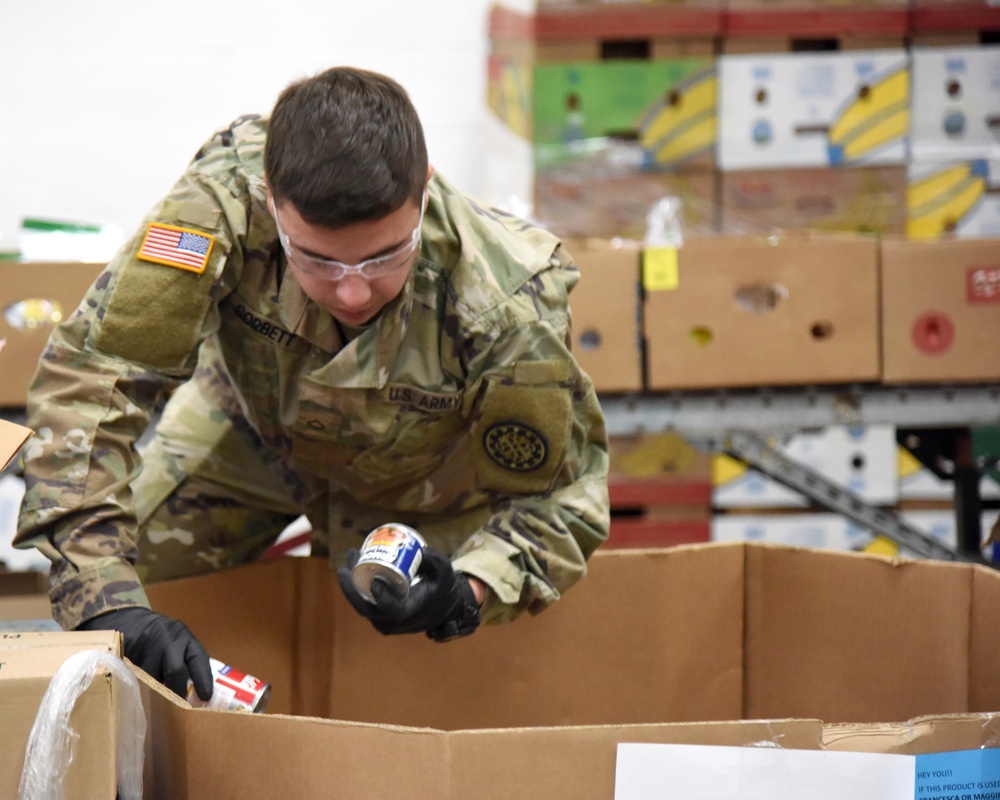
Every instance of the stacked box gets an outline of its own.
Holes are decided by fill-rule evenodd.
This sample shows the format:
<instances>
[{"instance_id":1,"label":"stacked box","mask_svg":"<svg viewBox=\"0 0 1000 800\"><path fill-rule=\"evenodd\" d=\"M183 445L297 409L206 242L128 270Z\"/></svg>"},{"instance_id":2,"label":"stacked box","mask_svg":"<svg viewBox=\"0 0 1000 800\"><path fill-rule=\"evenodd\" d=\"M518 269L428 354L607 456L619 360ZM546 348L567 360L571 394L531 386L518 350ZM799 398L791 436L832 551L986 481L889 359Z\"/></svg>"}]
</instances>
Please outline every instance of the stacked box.
<instances>
[{"instance_id":1,"label":"stacked box","mask_svg":"<svg viewBox=\"0 0 1000 800\"><path fill-rule=\"evenodd\" d=\"M717 226L714 151L716 132L715 38L720 17L716 11L669 8L647 4L627 4L591 13L572 11L519 16L509 10L495 9L491 17L491 50L488 73L487 198L531 215L562 236L645 238L648 213L661 197L680 197L687 229L713 232Z\"/></svg>"},{"instance_id":2,"label":"stacked box","mask_svg":"<svg viewBox=\"0 0 1000 800\"><path fill-rule=\"evenodd\" d=\"M883 241L881 247L881 305L882 381L886 383L985 382L1000 380L1000 363L991 355L1000 334L1000 245L996 240L959 239L931 242L892 238Z\"/></svg>"},{"instance_id":3,"label":"stacked box","mask_svg":"<svg viewBox=\"0 0 1000 800\"><path fill-rule=\"evenodd\" d=\"M570 294L570 304L573 321L573 352L579 364L590 377L599 392L634 392L643 389L643 371L641 357L641 302L639 286L639 247L633 243L595 239L565 239L564 244L573 256L580 270L580 281Z\"/></svg>"},{"instance_id":4,"label":"stacked box","mask_svg":"<svg viewBox=\"0 0 1000 800\"><path fill-rule=\"evenodd\" d=\"M686 240L681 248L649 247L644 249L643 282L645 291L644 322L647 358L647 388L654 390L782 385L808 385L877 380L880 373L878 301L878 243L872 236L801 231L774 237L726 236Z\"/></svg>"},{"instance_id":5,"label":"stacked box","mask_svg":"<svg viewBox=\"0 0 1000 800\"><path fill-rule=\"evenodd\" d=\"M912 50L913 93L911 158L907 202L907 232L910 237L922 239L1000 237L1000 80L1000 46L974 46L970 47L917 47Z\"/></svg>"},{"instance_id":6,"label":"stacked box","mask_svg":"<svg viewBox=\"0 0 1000 800\"><path fill-rule=\"evenodd\" d=\"M719 57L719 126L718 161L721 171L721 228L728 233L751 233L786 228L805 228L882 233L902 233L905 225L904 207L909 109L909 66L906 51L901 48L821 53L755 53Z\"/></svg>"},{"instance_id":7,"label":"stacked box","mask_svg":"<svg viewBox=\"0 0 1000 800\"><path fill-rule=\"evenodd\" d=\"M869 505L892 506L898 501L897 448L894 427L889 424L855 427L836 426L817 431L803 431L775 445L779 452L853 493ZM811 499L774 481L756 470L721 453L714 458L712 506L718 509L760 508L802 509L811 505Z\"/></svg>"}]
</instances>

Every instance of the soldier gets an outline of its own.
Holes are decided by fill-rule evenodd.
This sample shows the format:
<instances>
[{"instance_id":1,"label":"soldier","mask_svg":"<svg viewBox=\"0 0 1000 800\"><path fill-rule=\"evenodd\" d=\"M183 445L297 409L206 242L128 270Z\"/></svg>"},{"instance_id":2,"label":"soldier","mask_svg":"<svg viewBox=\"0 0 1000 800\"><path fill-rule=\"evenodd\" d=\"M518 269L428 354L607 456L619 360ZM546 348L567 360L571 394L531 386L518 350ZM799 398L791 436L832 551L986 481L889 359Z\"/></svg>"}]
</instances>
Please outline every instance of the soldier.
<instances>
[{"instance_id":1,"label":"soldier","mask_svg":"<svg viewBox=\"0 0 1000 800\"><path fill-rule=\"evenodd\" d=\"M207 653L185 624L151 611L142 584L238 566L258 558L289 523L304 514L312 526L312 553L329 557L350 603L384 635L419 631L440 642L473 632L479 625L543 610L586 573L586 560L608 535L607 444L603 419L592 384L570 353L568 293L580 276L570 256L551 233L463 196L429 165L420 121L403 88L383 75L338 67L288 86L268 117L245 116L214 135L97 280L74 315L54 330L28 395L28 424L37 432L24 449L26 488L16 543L39 548L52 562L50 600L61 627L120 630L128 658L181 695L191 678L198 696L208 700L212 686ZM370 603L355 590L349 576L366 533L386 521L408 524L428 542L419 581L404 600L377 583ZM152 437L142 435L158 415Z\"/></svg>"}]
</instances>

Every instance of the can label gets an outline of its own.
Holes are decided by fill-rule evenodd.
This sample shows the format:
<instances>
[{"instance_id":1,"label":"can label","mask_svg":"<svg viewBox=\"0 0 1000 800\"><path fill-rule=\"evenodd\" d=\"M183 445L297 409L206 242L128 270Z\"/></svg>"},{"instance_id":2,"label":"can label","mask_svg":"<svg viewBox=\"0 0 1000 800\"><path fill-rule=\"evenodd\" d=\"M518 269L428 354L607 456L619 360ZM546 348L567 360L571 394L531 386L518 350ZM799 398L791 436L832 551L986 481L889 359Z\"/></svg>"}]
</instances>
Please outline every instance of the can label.
<instances>
[{"instance_id":1,"label":"can label","mask_svg":"<svg viewBox=\"0 0 1000 800\"><path fill-rule=\"evenodd\" d=\"M426 544L418 532L408 526L396 523L389 523L376 528L369 533L362 546L359 559L352 572L353 584L368 602L375 602L371 592L371 585L374 580L380 580L392 586L397 594L405 597L413 584L417 582L417 575L422 559L423 550Z\"/></svg>"},{"instance_id":2,"label":"can label","mask_svg":"<svg viewBox=\"0 0 1000 800\"><path fill-rule=\"evenodd\" d=\"M271 688L269 684L255 677L239 671L213 658L209 658L213 676L213 694L209 701L203 701L197 695L192 682L188 680L187 700L193 707L257 713L263 712L269 699Z\"/></svg>"}]
</instances>

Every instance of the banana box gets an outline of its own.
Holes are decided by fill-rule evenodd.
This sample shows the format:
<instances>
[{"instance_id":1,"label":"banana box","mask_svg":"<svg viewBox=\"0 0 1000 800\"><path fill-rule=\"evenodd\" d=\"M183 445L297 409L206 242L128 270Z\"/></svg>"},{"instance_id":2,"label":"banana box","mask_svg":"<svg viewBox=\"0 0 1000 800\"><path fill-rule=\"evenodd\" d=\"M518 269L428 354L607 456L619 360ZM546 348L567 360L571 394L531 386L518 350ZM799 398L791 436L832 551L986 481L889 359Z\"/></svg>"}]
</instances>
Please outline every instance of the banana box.
<instances>
[{"instance_id":1,"label":"banana box","mask_svg":"<svg viewBox=\"0 0 1000 800\"><path fill-rule=\"evenodd\" d=\"M541 170L537 172L533 189L534 217L560 236L612 238L618 237L641 241L647 236L649 214L664 197L676 198L680 206L679 216L683 231L702 234L713 234L718 228L718 173L713 170L694 170L679 172L637 172L618 169L584 170L579 165L575 168Z\"/></svg>"},{"instance_id":2,"label":"banana box","mask_svg":"<svg viewBox=\"0 0 1000 800\"><path fill-rule=\"evenodd\" d=\"M640 248L634 243L596 239L579 240L565 239L564 243L580 268L580 281L571 293L570 300L573 317L573 351L582 368L590 377L598 391L607 392L641 391L643 385L641 346L639 274Z\"/></svg>"},{"instance_id":3,"label":"banana box","mask_svg":"<svg viewBox=\"0 0 1000 800\"><path fill-rule=\"evenodd\" d=\"M882 382L889 383L956 381L967 382L1000 380L1000 362L996 357L996 344L1000 339L1000 239L951 239L936 241L909 240L898 237L886 237L881 244L881 300Z\"/></svg>"},{"instance_id":4,"label":"banana box","mask_svg":"<svg viewBox=\"0 0 1000 800\"><path fill-rule=\"evenodd\" d=\"M492 58L490 70L490 114L486 124L485 198L521 213L527 213L562 235L643 239L648 212L662 196L680 197L687 225L698 232L711 233L717 228L717 182L713 164L716 138L716 78L712 56L645 61L533 63Z\"/></svg>"},{"instance_id":5,"label":"banana box","mask_svg":"<svg viewBox=\"0 0 1000 800\"><path fill-rule=\"evenodd\" d=\"M539 165L573 162L610 139L635 143L635 166L646 169L671 168L698 163L711 166L716 138L716 81L714 57L700 57L647 60L575 61L552 63L533 63L494 54L489 61L488 106L507 127L536 146Z\"/></svg>"},{"instance_id":6,"label":"banana box","mask_svg":"<svg viewBox=\"0 0 1000 800\"><path fill-rule=\"evenodd\" d=\"M933 240L950 237L965 238L1000 238L1000 158L988 159L973 158L965 160L913 160L908 168L908 182L906 204L906 234L913 239Z\"/></svg>"},{"instance_id":7,"label":"banana box","mask_svg":"<svg viewBox=\"0 0 1000 800\"><path fill-rule=\"evenodd\" d=\"M912 453L899 446L898 455L899 495L901 500L944 501L955 500L955 487L953 481L941 478L924 465ZM987 500L1000 500L1000 486L994 478L987 474L982 476L978 486L980 498Z\"/></svg>"},{"instance_id":8,"label":"banana box","mask_svg":"<svg viewBox=\"0 0 1000 800\"><path fill-rule=\"evenodd\" d=\"M913 90L911 132L912 158L918 161L968 159L1000 159L1000 45L976 45L964 47L914 47L912 51L912 84Z\"/></svg>"},{"instance_id":9,"label":"banana box","mask_svg":"<svg viewBox=\"0 0 1000 800\"><path fill-rule=\"evenodd\" d=\"M905 199L907 184L906 166L864 166L843 168L826 167L730 171L721 173L721 229L728 233L768 232L783 229L807 228L821 230L902 234L906 225Z\"/></svg>"},{"instance_id":10,"label":"banana box","mask_svg":"<svg viewBox=\"0 0 1000 800\"><path fill-rule=\"evenodd\" d=\"M898 500L897 449L894 427L889 424L853 427L839 426L796 434L775 445L778 452L855 494L866 502L875 505L892 505ZM715 454L712 467L713 483L712 504L714 508L752 508L765 507L802 508L810 505L810 499L737 460L723 454Z\"/></svg>"},{"instance_id":11,"label":"banana box","mask_svg":"<svg viewBox=\"0 0 1000 800\"><path fill-rule=\"evenodd\" d=\"M877 380L879 375L878 312L878 242L872 235L798 230L777 235L686 237L680 247L646 247L643 252L644 328L648 390L818 384Z\"/></svg>"},{"instance_id":12,"label":"banana box","mask_svg":"<svg viewBox=\"0 0 1000 800\"><path fill-rule=\"evenodd\" d=\"M906 163L910 110L910 74L908 54L903 48L849 52L722 55L718 60L719 104L717 160L721 170L791 167L840 167L856 165L901 165Z\"/></svg>"}]
</instances>

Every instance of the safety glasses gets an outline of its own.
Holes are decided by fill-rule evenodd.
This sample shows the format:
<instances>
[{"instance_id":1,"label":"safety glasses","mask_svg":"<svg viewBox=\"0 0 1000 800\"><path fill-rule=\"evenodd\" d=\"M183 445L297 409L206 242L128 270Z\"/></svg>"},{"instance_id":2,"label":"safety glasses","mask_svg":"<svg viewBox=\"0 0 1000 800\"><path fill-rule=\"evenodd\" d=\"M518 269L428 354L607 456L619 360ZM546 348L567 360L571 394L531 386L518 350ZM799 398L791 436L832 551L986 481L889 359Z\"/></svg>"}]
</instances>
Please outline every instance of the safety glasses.
<instances>
[{"instance_id":1,"label":"safety glasses","mask_svg":"<svg viewBox=\"0 0 1000 800\"><path fill-rule=\"evenodd\" d=\"M411 257L419 243L427 198L426 187L421 200L420 216L408 242L389 253L351 265L332 259L321 258L304 252L290 241L281 226L276 203L271 202L271 209L274 217L280 243L288 260L295 268L308 275L324 280L337 281L349 274L354 274L370 281L386 276L408 265Z\"/></svg>"}]
</instances>

